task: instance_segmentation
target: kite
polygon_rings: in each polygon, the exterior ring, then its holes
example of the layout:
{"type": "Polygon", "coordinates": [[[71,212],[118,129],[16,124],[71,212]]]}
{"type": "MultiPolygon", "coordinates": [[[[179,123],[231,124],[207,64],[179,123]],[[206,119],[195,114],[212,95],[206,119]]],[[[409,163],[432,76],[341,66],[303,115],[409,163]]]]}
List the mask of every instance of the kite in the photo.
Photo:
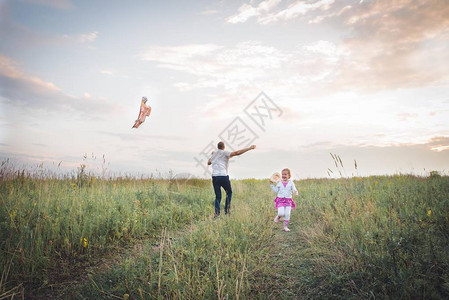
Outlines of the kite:
{"type": "Polygon", "coordinates": [[[142,97],[142,99],[139,114],[137,120],[136,119],[134,126],[131,128],[137,128],[145,121],[146,117],[150,116],[151,111],[151,107],[149,105],[145,105],[148,100],[146,97],[142,97]]]}

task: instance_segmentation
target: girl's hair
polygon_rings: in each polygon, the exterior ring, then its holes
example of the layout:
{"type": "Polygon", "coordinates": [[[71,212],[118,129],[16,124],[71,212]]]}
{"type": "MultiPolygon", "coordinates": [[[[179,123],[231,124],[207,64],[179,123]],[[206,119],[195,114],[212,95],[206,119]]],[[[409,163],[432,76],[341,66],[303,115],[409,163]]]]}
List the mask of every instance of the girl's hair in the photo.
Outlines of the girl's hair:
{"type": "Polygon", "coordinates": [[[289,178],[291,177],[291,172],[289,168],[284,168],[281,173],[285,171],[287,171],[289,178]]]}

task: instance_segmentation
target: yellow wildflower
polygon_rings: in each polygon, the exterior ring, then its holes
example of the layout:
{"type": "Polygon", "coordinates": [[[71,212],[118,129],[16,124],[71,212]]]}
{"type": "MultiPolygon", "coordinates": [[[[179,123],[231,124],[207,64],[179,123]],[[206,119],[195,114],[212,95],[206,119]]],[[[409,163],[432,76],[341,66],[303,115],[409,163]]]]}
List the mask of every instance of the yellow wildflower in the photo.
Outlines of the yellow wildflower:
{"type": "Polygon", "coordinates": [[[430,217],[432,213],[433,212],[429,209],[427,212],[427,216],[429,216],[430,217]]]}

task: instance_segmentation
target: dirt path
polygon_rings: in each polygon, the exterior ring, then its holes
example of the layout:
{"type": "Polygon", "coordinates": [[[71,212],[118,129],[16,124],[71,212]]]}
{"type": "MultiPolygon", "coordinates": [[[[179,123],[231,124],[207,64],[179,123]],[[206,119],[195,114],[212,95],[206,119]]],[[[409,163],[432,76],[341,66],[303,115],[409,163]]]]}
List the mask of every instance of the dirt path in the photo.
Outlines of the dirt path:
{"type": "Polygon", "coordinates": [[[289,227],[291,232],[284,232],[282,221],[276,224],[273,224],[274,230],[273,242],[270,260],[269,264],[271,268],[265,276],[268,283],[266,293],[269,299],[305,299],[305,292],[304,281],[301,281],[305,274],[301,274],[306,262],[304,255],[307,250],[305,240],[299,224],[292,219],[289,227]]]}

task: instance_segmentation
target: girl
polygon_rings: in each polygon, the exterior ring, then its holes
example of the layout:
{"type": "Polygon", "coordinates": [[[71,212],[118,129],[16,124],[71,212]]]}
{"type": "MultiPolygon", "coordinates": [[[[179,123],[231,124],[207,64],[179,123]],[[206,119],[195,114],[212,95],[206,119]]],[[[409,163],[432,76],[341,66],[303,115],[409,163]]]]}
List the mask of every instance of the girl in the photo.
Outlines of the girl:
{"type": "Polygon", "coordinates": [[[296,205],[292,198],[292,193],[298,196],[298,192],[292,180],[290,180],[291,174],[290,169],[286,168],[282,170],[282,179],[276,183],[273,179],[269,179],[271,183],[270,188],[278,195],[274,201],[275,203],[275,207],[278,211],[278,213],[274,220],[275,223],[277,223],[280,217],[284,216],[284,231],[290,231],[288,227],[290,216],[291,210],[295,208],[296,205]]]}

